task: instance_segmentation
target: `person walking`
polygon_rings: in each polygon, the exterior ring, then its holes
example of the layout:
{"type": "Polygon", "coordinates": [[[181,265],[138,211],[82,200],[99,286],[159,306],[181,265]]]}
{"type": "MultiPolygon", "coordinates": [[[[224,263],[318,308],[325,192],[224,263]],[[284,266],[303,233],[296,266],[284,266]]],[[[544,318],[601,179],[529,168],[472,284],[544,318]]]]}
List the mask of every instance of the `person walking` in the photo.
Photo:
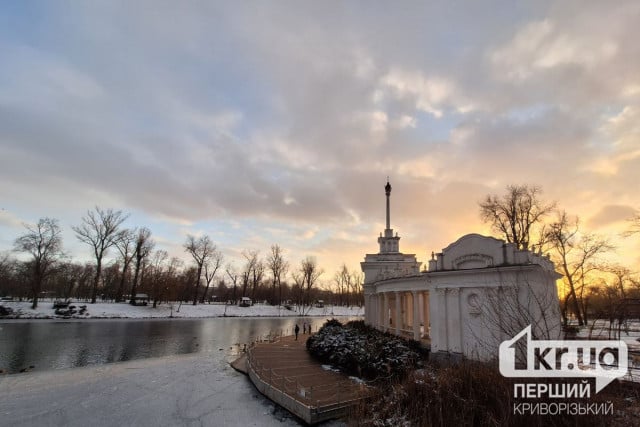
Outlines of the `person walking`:
{"type": "Polygon", "coordinates": [[[298,325],[299,324],[296,324],[294,329],[295,335],[295,339],[297,342],[298,338],[299,330],[300,329],[298,325]]]}

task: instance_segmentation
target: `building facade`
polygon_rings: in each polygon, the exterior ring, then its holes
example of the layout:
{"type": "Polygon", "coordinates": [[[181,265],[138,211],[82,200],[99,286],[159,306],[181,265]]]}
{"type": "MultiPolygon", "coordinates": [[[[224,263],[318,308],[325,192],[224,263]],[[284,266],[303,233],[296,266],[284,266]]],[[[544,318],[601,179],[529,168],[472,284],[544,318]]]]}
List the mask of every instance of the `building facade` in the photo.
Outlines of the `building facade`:
{"type": "Polygon", "coordinates": [[[421,271],[415,255],[400,253],[399,238],[390,227],[390,206],[391,184],[385,186],[386,202],[386,228],[378,239],[379,249],[378,254],[367,254],[361,265],[364,277],[365,322],[383,331],[430,342],[432,354],[456,355],[478,360],[491,360],[496,358],[500,342],[511,338],[530,324],[535,339],[558,339],[562,330],[556,281],[560,277],[548,257],[526,250],[519,250],[512,244],[496,238],[472,234],[463,236],[437,254],[433,253],[426,269],[421,271]]]}

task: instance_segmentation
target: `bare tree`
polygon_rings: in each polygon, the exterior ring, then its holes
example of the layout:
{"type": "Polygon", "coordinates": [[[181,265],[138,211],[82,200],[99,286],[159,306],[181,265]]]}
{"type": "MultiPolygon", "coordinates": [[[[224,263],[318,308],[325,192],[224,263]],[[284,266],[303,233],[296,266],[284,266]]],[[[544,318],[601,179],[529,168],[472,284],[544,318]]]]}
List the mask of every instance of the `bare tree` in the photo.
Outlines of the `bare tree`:
{"type": "Polygon", "coordinates": [[[7,251],[5,252],[0,252],[0,295],[5,296],[11,296],[18,297],[21,301],[24,294],[24,283],[19,278],[19,272],[21,269],[21,263],[14,257],[9,254],[11,253],[7,251]]]}
{"type": "MultiPolygon", "coordinates": [[[[228,264],[226,268],[226,271],[227,275],[230,279],[233,284],[232,294],[232,298],[231,298],[234,304],[236,303],[237,297],[236,292],[239,275],[234,265],[232,264],[228,264]]],[[[225,315],[226,313],[226,307],[225,309],[225,315]]]]}
{"type": "Polygon", "coordinates": [[[271,252],[267,258],[266,263],[272,277],[273,288],[272,297],[272,304],[276,303],[275,302],[276,289],[278,293],[278,305],[282,305],[282,278],[286,276],[289,266],[288,262],[284,258],[282,249],[279,245],[275,244],[271,246],[271,252]]]}
{"type": "Polygon", "coordinates": [[[623,233],[623,236],[627,237],[635,234],[640,233],[640,212],[636,211],[636,212],[633,217],[628,220],[630,224],[630,226],[628,230],[623,233]]]}
{"type": "Polygon", "coordinates": [[[311,307],[312,301],[312,291],[319,278],[323,273],[323,270],[318,267],[316,259],[313,257],[309,256],[301,261],[298,271],[292,274],[293,279],[296,285],[300,287],[302,311],[304,313],[305,306],[311,307]]]}
{"type": "Polygon", "coordinates": [[[73,293],[77,299],[89,300],[91,291],[91,284],[95,275],[95,266],[91,263],[86,263],[81,267],[82,269],[77,276],[77,285],[73,293]]]}
{"type": "Polygon", "coordinates": [[[197,267],[191,266],[185,270],[181,276],[181,284],[179,294],[179,298],[180,302],[177,309],[177,312],[180,312],[181,304],[188,301],[188,295],[190,288],[194,285],[192,285],[196,280],[197,267]]]}
{"type": "Polygon", "coordinates": [[[151,259],[151,297],[153,300],[153,308],[156,308],[158,301],[164,296],[165,269],[165,264],[168,258],[168,253],[164,250],[156,250],[151,259]]]}
{"type": "Polygon", "coordinates": [[[345,305],[349,307],[355,304],[362,305],[364,301],[362,292],[363,274],[356,270],[349,270],[347,266],[344,263],[335,274],[334,277],[334,282],[336,290],[338,294],[338,300],[340,305],[345,305]]]}
{"type": "Polygon", "coordinates": [[[136,241],[136,229],[124,229],[118,235],[115,245],[119,252],[122,258],[122,271],[118,288],[115,297],[115,301],[119,302],[123,300],[123,296],[126,278],[131,263],[135,255],[136,241]]]}
{"type": "Polygon", "coordinates": [[[66,299],[71,298],[74,288],[80,284],[84,271],[84,266],[80,264],[68,262],[61,262],[56,268],[56,275],[52,278],[56,296],[66,299]]]}
{"type": "Polygon", "coordinates": [[[12,267],[16,260],[11,257],[9,252],[0,252],[0,277],[2,277],[6,274],[7,276],[12,269],[12,267]]]}
{"type": "Polygon", "coordinates": [[[364,274],[360,271],[352,270],[350,284],[351,282],[351,291],[354,297],[354,305],[356,302],[360,308],[364,303],[363,285],[364,281],[364,274]]]}
{"type": "Polygon", "coordinates": [[[620,299],[627,299],[627,285],[631,280],[632,271],[628,268],[624,266],[618,264],[608,265],[609,266],[604,267],[604,271],[608,273],[614,277],[614,281],[613,285],[617,290],[620,296],[620,299]]]}
{"type": "Polygon", "coordinates": [[[244,268],[241,273],[242,287],[242,297],[248,296],[246,292],[249,285],[253,283],[252,290],[252,297],[255,290],[255,285],[256,269],[260,269],[258,264],[260,263],[259,256],[259,251],[243,251],[242,254],[245,259],[245,264],[244,268]]]}
{"type": "MultiPolygon", "coordinates": [[[[468,299],[471,315],[479,318],[476,322],[468,326],[479,347],[475,350],[486,354],[495,355],[496,345],[505,340],[513,337],[527,327],[531,326],[531,338],[537,340],[560,339],[560,313],[555,285],[537,284],[532,283],[525,272],[502,275],[498,286],[481,289],[477,293],[469,295],[468,299]]],[[[526,362],[526,352],[522,347],[522,343],[518,343],[516,356],[518,363],[526,362]]]]}
{"type": "Polygon", "coordinates": [[[584,296],[586,292],[590,274],[598,269],[598,256],[613,249],[607,240],[591,234],[580,233],[579,218],[571,219],[564,211],[559,213],[557,221],[548,226],[546,240],[552,251],[552,257],[561,270],[567,291],[562,302],[562,310],[563,320],[566,326],[568,319],[569,306],[580,326],[585,325],[587,321],[587,300],[584,296]]]}
{"type": "Polygon", "coordinates": [[[291,276],[293,283],[292,289],[292,293],[295,299],[296,311],[302,313],[304,312],[305,302],[303,276],[299,271],[292,271],[291,276]]]}
{"type": "Polygon", "coordinates": [[[349,307],[349,294],[351,290],[351,281],[352,277],[346,265],[347,264],[343,264],[335,274],[334,277],[334,281],[336,285],[339,298],[339,304],[341,305],[345,304],[349,307]]]}
{"type": "Polygon", "coordinates": [[[192,235],[188,235],[184,245],[185,251],[189,253],[195,261],[197,269],[193,297],[193,305],[197,305],[198,297],[198,290],[201,280],[203,267],[212,255],[216,248],[208,235],[206,235],[196,238],[192,235]]]}
{"type": "Polygon", "coordinates": [[[103,301],[113,299],[117,290],[120,280],[120,265],[117,261],[107,265],[103,268],[102,277],[102,287],[101,298],[103,301]]]}
{"type": "MultiPolygon", "coordinates": [[[[597,308],[595,312],[598,318],[605,318],[609,320],[607,326],[609,339],[619,339],[623,328],[628,331],[628,320],[630,316],[627,297],[628,289],[634,284],[633,273],[629,268],[616,264],[603,267],[602,283],[592,288],[593,297],[599,297],[600,301],[595,301],[593,305],[597,308]]],[[[595,318],[593,324],[590,329],[590,334],[595,324],[595,318]]]]}
{"type": "Polygon", "coordinates": [[[484,222],[491,224],[495,232],[499,233],[507,242],[514,243],[518,249],[529,249],[532,228],[540,224],[543,218],[554,210],[556,203],[545,204],[539,198],[541,191],[539,187],[523,185],[508,185],[506,194],[500,197],[496,195],[488,195],[484,201],[479,203],[481,216],[484,222]]]}
{"type": "Polygon", "coordinates": [[[214,248],[209,259],[204,263],[204,273],[206,285],[204,292],[201,299],[201,302],[204,303],[207,298],[207,294],[211,283],[223,262],[224,258],[221,252],[214,248]]]}
{"type": "Polygon", "coordinates": [[[176,257],[172,257],[169,261],[165,274],[165,293],[167,301],[175,301],[179,299],[178,293],[180,292],[179,279],[180,273],[184,267],[184,262],[180,259],[176,257]]]}
{"type": "Polygon", "coordinates": [[[32,258],[29,263],[31,274],[31,290],[33,299],[32,308],[35,309],[38,303],[38,297],[42,289],[42,285],[51,275],[58,260],[63,256],[62,245],[61,229],[56,219],[48,218],[41,218],[35,226],[24,224],[24,227],[28,230],[25,234],[17,238],[14,243],[14,249],[19,252],[25,252],[30,254],[32,258]]]}
{"type": "Polygon", "coordinates": [[[135,243],[135,249],[134,256],[136,261],[130,294],[130,299],[129,303],[132,305],[136,305],[136,296],[138,283],[142,267],[143,267],[144,261],[149,255],[154,247],[154,243],[151,238],[151,232],[147,227],[143,227],[138,230],[135,243]]]}
{"type": "Polygon", "coordinates": [[[259,289],[261,287],[265,271],[265,264],[261,259],[257,259],[252,270],[251,275],[251,283],[252,287],[251,298],[256,300],[257,296],[257,292],[259,289]]]}
{"type": "Polygon", "coordinates": [[[79,226],[72,227],[77,237],[80,241],[89,245],[93,250],[96,261],[96,270],[93,283],[91,303],[95,303],[102,270],[102,263],[103,257],[110,247],[114,245],[117,239],[120,225],[126,220],[127,216],[120,211],[114,211],[111,209],[103,210],[96,206],[94,211],[88,211],[86,216],[82,218],[83,223],[79,226]]]}
{"type": "Polygon", "coordinates": [[[15,275],[15,271],[17,263],[17,260],[12,258],[8,252],[0,252],[0,295],[4,296],[7,295],[12,295],[15,288],[12,286],[14,281],[15,275]]]}

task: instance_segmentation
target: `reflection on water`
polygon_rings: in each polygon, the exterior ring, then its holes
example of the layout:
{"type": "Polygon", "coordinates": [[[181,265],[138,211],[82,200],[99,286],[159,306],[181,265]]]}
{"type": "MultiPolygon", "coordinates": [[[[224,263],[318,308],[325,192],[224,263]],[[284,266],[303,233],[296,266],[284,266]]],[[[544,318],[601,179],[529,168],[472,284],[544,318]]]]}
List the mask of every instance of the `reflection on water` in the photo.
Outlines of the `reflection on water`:
{"type": "Polygon", "coordinates": [[[31,366],[38,370],[60,369],[146,358],[200,352],[213,352],[232,347],[272,333],[291,335],[296,322],[308,322],[315,331],[325,322],[326,318],[234,318],[135,320],[105,319],[74,321],[14,321],[0,322],[0,367],[4,372],[15,373],[31,366]]]}

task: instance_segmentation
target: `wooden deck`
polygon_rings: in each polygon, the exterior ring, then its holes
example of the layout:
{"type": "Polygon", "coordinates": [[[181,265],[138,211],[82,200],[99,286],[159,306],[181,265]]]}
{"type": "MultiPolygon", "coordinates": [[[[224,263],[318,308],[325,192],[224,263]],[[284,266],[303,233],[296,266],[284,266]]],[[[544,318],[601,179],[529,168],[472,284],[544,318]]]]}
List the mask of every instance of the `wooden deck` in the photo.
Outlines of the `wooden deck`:
{"type": "MultiPolygon", "coordinates": [[[[372,389],[360,381],[330,369],[310,357],[305,346],[307,335],[299,335],[298,342],[292,337],[283,337],[272,343],[256,343],[249,348],[246,357],[246,370],[253,383],[261,393],[309,424],[313,424],[330,419],[344,417],[350,407],[371,393],[372,389]]],[[[236,370],[244,369],[242,358],[234,362],[236,370]]]]}

